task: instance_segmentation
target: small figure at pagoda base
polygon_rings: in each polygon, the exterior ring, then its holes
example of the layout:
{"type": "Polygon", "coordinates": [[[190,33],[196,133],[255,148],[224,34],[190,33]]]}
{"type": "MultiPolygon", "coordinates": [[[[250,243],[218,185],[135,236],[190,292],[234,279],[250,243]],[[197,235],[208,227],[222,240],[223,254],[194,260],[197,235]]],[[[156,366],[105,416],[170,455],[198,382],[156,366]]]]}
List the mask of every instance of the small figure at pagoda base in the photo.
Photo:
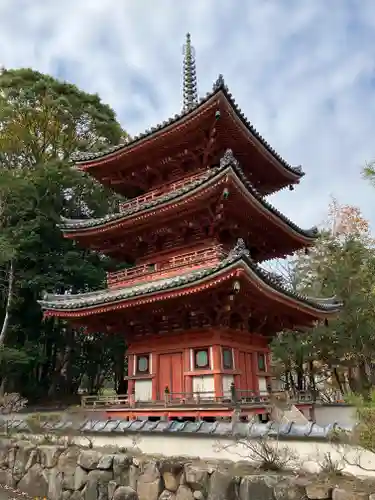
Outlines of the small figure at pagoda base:
{"type": "MultiPolygon", "coordinates": [[[[119,213],[96,219],[62,221],[61,229],[65,237],[124,262],[135,262],[133,267],[107,274],[107,290],[64,296],[46,296],[40,303],[45,315],[64,318],[89,331],[124,335],[128,346],[127,393],[121,404],[106,408],[109,415],[127,418],[214,418],[232,416],[235,410],[243,419],[264,411],[270,398],[272,376],[268,347],[270,339],[281,330],[310,327],[337,314],[342,306],[335,299],[321,300],[302,296],[287,289],[280,279],[265,271],[259,264],[270,259],[282,258],[313,243],[318,235],[316,228],[303,230],[284,216],[265,200],[264,196],[298,183],[304,174],[299,167],[292,167],[272,149],[245,118],[235,104],[222,78],[218,79],[211,94],[198,102],[194,54],[187,36],[184,65],[184,107],[180,115],[133,140],[107,152],[89,153],[75,159],[79,168],[127,198],[119,213]]],[[[310,403],[300,401],[300,407],[308,408],[310,403]]]]}

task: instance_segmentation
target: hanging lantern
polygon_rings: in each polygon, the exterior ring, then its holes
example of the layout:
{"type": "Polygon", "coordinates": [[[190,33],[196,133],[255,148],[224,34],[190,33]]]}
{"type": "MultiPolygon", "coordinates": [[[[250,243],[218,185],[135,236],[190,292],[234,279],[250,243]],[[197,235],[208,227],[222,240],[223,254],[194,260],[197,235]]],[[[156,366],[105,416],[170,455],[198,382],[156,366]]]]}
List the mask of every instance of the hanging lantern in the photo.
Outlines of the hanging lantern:
{"type": "Polygon", "coordinates": [[[292,191],[294,190],[294,186],[293,185],[289,185],[289,190],[292,191]]]}
{"type": "Polygon", "coordinates": [[[220,110],[217,110],[215,113],[215,119],[218,120],[221,116],[220,110]]]}
{"type": "Polygon", "coordinates": [[[234,281],[233,285],[233,289],[236,294],[239,293],[241,286],[240,282],[237,280],[235,281],[234,281]]]}

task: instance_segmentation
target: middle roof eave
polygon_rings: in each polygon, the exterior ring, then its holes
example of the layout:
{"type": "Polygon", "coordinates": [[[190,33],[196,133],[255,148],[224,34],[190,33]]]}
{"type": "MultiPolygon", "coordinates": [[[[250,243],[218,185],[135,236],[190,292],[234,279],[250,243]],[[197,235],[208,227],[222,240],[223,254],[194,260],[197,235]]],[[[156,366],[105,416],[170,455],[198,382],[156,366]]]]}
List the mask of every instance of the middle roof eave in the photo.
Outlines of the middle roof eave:
{"type": "Polygon", "coordinates": [[[62,222],[59,227],[64,233],[73,235],[84,234],[100,228],[102,232],[107,230],[116,225],[123,223],[136,215],[140,215],[148,212],[163,205],[173,204],[211,185],[214,185],[217,180],[228,174],[235,176],[236,180],[244,186],[251,197],[265,210],[284,223],[288,228],[296,233],[300,237],[311,239],[315,239],[319,234],[316,227],[309,229],[302,229],[270,204],[256,189],[246,177],[238,162],[234,157],[232,151],[228,150],[224,155],[220,162],[220,166],[216,167],[204,172],[201,177],[195,179],[191,182],[174,191],[171,191],[152,200],[129,208],[123,212],[118,213],[95,219],[77,220],[66,219],[62,218],[62,222]]]}

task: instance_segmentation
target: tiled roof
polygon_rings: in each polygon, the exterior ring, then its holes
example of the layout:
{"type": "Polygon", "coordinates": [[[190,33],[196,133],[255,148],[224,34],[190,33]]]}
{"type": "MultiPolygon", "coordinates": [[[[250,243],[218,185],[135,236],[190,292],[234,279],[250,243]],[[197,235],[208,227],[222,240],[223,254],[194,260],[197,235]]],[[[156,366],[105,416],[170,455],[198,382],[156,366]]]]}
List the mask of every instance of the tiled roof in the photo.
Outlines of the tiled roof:
{"type": "Polygon", "coordinates": [[[122,212],[108,215],[104,217],[81,220],[67,219],[63,219],[60,228],[65,232],[81,230],[102,226],[115,221],[121,221],[137,213],[152,209],[160,205],[186,196],[190,193],[216,181],[220,177],[232,170],[246,187],[251,195],[262,204],[264,208],[278,217],[293,230],[303,236],[309,238],[314,238],[318,236],[318,229],[314,227],[310,229],[302,229],[285,216],[266,200],[246,177],[238,162],[234,157],[232,151],[228,150],[221,159],[219,167],[215,167],[207,171],[200,177],[195,179],[174,191],[170,191],[159,197],[127,209],[122,212]]]}
{"type": "MultiPolygon", "coordinates": [[[[46,430],[62,434],[66,433],[106,434],[143,433],[163,433],[183,436],[188,435],[210,436],[218,438],[228,436],[233,436],[250,438],[257,438],[265,436],[284,439],[315,440],[325,440],[332,437],[332,433],[336,430],[351,431],[353,428],[344,428],[334,423],[323,427],[311,422],[305,425],[297,424],[293,422],[282,425],[270,422],[266,424],[260,423],[249,423],[241,422],[235,423],[220,421],[212,422],[196,421],[198,422],[160,421],[153,422],[147,419],[128,420],[101,419],[89,419],[79,423],[65,420],[57,422],[46,422],[40,426],[46,430]]],[[[7,426],[14,432],[24,433],[28,432],[33,433],[33,429],[29,425],[27,420],[21,420],[10,419],[7,426]]]]}
{"type": "Polygon", "coordinates": [[[176,288],[182,288],[197,284],[212,278],[237,265],[242,265],[249,273],[253,273],[266,284],[297,301],[308,305],[315,309],[329,313],[339,311],[342,305],[335,298],[327,299],[310,298],[290,290],[278,279],[272,274],[266,271],[257,264],[251,260],[249,252],[246,248],[244,242],[240,239],[229,255],[218,264],[210,267],[193,271],[176,276],[157,280],[150,282],[134,284],[128,287],[113,289],[107,289],[93,292],[71,295],[57,295],[47,294],[39,303],[44,310],[77,310],[91,308],[108,303],[117,303],[157,293],[170,291],[176,288]]]}
{"type": "Polygon", "coordinates": [[[206,102],[218,93],[222,91],[225,96],[239,118],[246,127],[249,133],[263,145],[267,150],[285,169],[302,178],[304,174],[300,166],[294,167],[292,166],[276,152],[245,116],[242,111],[237,105],[233,97],[225,83],[222,75],[220,75],[214,84],[212,92],[208,93],[196,104],[169,119],[134,137],[128,142],[113,146],[103,151],[82,153],[78,153],[71,158],[78,163],[83,162],[87,162],[101,158],[126,148],[133,146],[157,132],[161,131],[165,128],[174,124],[188,115],[195,112],[199,108],[204,106],[206,102]]]}

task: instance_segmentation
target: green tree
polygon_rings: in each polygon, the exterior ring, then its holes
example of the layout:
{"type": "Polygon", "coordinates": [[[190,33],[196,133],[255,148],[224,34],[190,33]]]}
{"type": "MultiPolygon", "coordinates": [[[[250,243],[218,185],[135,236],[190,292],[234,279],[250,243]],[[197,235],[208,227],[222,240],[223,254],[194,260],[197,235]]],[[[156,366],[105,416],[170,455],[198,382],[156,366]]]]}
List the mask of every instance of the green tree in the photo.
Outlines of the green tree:
{"type": "MultiPolygon", "coordinates": [[[[1,231],[0,249],[4,249],[0,262],[3,329],[0,338],[0,343],[25,354],[29,362],[28,368],[10,376],[2,375],[2,389],[5,383],[12,389],[22,388],[26,396],[45,395],[55,397],[73,393],[78,387],[83,374],[81,369],[90,362],[85,354],[83,334],[62,321],[51,318],[44,321],[37,301],[44,290],[56,293],[86,291],[103,286],[109,261],[97,253],[82,249],[69,240],[63,239],[57,226],[61,216],[74,217],[100,216],[116,209],[118,198],[88,177],[71,167],[68,161],[72,153],[88,149],[95,150],[111,144],[116,144],[126,136],[116,119],[114,112],[96,96],[83,92],[73,85],[29,69],[3,70],[0,76],[0,224],[1,231]]],[[[98,370],[105,371],[110,361],[106,350],[98,370]]]]}

